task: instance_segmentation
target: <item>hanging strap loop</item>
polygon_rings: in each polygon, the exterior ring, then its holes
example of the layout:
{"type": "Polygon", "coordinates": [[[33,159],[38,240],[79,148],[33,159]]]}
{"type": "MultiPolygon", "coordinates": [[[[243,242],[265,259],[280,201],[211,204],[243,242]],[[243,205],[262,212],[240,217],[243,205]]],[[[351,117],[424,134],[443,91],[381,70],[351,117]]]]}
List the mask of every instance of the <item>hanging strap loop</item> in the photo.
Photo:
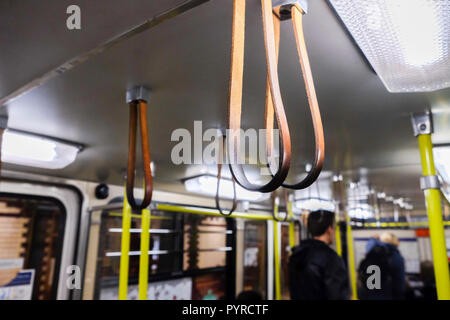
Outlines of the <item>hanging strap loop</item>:
{"type": "Polygon", "coordinates": [[[270,181],[263,185],[251,183],[246,176],[239,158],[242,102],[243,75],[244,59],[245,25],[245,0],[234,0],[233,19],[233,31],[232,40],[230,84],[228,118],[229,116],[229,129],[228,150],[229,152],[230,170],[237,183],[247,190],[263,192],[271,192],[281,186],[287,176],[289,170],[291,154],[290,134],[282,100],[278,78],[277,66],[276,37],[279,33],[279,24],[274,24],[271,0],[262,0],[262,6],[265,46],[268,75],[268,85],[270,89],[272,103],[275,116],[280,133],[280,155],[278,163],[278,168],[270,181]]]}
{"type": "Polygon", "coordinates": [[[231,216],[234,211],[236,210],[237,206],[236,188],[236,184],[234,178],[232,178],[233,192],[232,208],[226,214],[224,211],[221,207],[220,204],[220,199],[219,194],[221,177],[222,165],[221,163],[218,163],[217,184],[216,195],[215,197],[216,207],[220,213],[221,214],[225,216],[231,216]]]}
{"type": "Polygon", "coordinates": [[[151,164],[149,147],[147,121],[146,113],[147,103],[145,100],[139,99],[135,99],[129,102],[130,111],[129,126],[129,147],[127,171],[126,191],[129,204],[135,211],[139,212],[148,207],[151,201],[153,188],[153,184],[151,170],[151,164]],[[144,198],[140,204],[137,204],[134,195],[135,166],[136,160],[136,137],[138,112],[139,116],[141,139],[142,157],[144,168],[144,174],[145,178],[144,183],[144,198]]]}
{"type": "MultiPolygon", "coordinates": [[[[290,189],[303,189],[308,187],[315,182],[322,170],[325,152],[325,147],[323,126],[312,74],[305,42],[302,23],[304,10],[297,4],[290,6],[291,15],[296,42],[298,54],[304,81],[313,124],[315,140],[315,158],[311,168],[304,179],[297,183],[293,184],[282,183],[282,186],[290,189]]],[[[268,162],[270,171],[274,172],[273,158],[274,158],[272,145],[273,137],[273,120],[274,108],[269,98],[266,102],[266,136],[268,155],[268,162]]],[[[282,16],[275,8],[274,24],[280,24],[280,17],[282,16]]],[[[266,96],[271,95],[268,92],[266,96]]],[[[279,45],[279,41],[276,43],[279,45]]]]}

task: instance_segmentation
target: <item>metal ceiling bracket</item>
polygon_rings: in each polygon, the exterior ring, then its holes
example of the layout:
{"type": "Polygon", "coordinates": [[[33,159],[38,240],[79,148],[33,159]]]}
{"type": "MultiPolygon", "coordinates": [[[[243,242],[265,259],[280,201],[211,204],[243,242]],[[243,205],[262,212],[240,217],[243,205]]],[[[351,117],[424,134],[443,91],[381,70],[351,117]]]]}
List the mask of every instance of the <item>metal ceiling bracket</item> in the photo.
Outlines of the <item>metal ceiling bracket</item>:
{"type": "Polygon", "coordinates": [[[126,91],[126,103],[129,103],[133,101],[143,101],[148,102],[149,100],[150,94],[150,90],[147,88],[143,86],[137,86],[126,91]]]}
{"type": "Polygon", "coordinates": [[[433,126],[432,122],[431,113],[428,111],[424,112],[418,113],[412,113],[411,118],[414,134],[416,137],[420,135],[433,133],[433,126]]]}
{"type": "Polygon", "coordinates": [[[420,177],[420,186],[422,190],[435,189],[440,189],[440,183],[439,179],[437,175],[431,175],[427,176],[424,176],[420,177]]]}
{"type": "Polygon", "coordinates": [[[308,11],[308,1],[306,0],[273,0],[272,5],[274,9],[274,13],[278,16],[280,20],[286,20],[291,19],[291,10],[292,6],[296,6],[300,8],[303,14],[306,14],[308,11]]]}

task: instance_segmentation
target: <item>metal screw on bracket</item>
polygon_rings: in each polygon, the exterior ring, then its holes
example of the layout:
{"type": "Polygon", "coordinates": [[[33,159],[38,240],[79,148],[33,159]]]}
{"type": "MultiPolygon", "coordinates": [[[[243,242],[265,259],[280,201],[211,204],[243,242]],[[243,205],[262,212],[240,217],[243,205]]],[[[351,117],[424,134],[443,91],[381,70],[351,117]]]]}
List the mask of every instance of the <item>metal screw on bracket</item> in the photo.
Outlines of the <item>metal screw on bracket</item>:
{"type": "Polygon", "coordinates": [[[420,113],[415,113],[411,114],[411,119],[415,136],[426,134],[431,134],[433,131],[432,121],[431,116],[429,112],[422,112],[420,113]]]}

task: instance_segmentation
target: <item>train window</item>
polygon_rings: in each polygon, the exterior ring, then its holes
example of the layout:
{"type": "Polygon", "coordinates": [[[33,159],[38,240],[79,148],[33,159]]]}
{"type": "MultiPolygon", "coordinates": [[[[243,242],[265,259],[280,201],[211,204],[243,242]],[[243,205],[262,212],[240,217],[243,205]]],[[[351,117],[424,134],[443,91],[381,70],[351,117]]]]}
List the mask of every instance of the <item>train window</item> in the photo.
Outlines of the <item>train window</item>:
{"type": "MultiPolygon", "coordinates": [[[[180,219],[176,215],[159,211],[151,211],[150,253],[149,266],[149,275],[155,276],[169,274],[181,271],[181,259],[179,256],[179,251],[181,238],[180,219]]],[[[121,213],[109,212],[103,212],[102,216],[99,236],[97,276],[96,282],[99,290],[105,287],[117,287],[120,267],[120,257],[122,228],[122,217],[121,213]]],[[[141,221],[137,215],[131,220],[130,241],[129,284],[137,284],[139,273],[140,235],[141,221]]]]}
{"type": "Polygon", "coordinates": [[[185,215],[184,244],[184,270],[206,269],[207,268],[224,267],[226,264],[226,252],[229,248],[226,247],[226,241],[227,227],[225,219],[220,217],[213,217],[193,215],[185,215]]]}
{"type": "MultiPolygon", "coordinates": [[[[174,292],[173,297],[183,299],[223,299],[227,292],[226,276],[227,253],[233,249],[227,246],[227,236],[233,232],[227,230],[227,220],[223,218],[152,210],[150,227],[149,296],[155,299],[168,297],[167,293],[174,290],[168,289],[163,292],[159,288],[184,287],[183,292],[174,292]]],[[[120,268],[122,225],[122,213],[105,210],[101,213],[99,232],[91,234],[91,241],[97,241],[97,246],[95,274],[94,285],[89,288],[93,293],[83,295],[92,299],[117,299],[120,268]]],[[[137,297],[136,293],[139,274],[140,240],[141,216],[133,215],[130,233],[129,288],[128,298],[133,299],[137,297]]]]}
{"type": "Polygon", "coordinates": [[[252,290],[260,293],[265,298],[267,298],[267,253],[266,249],[267,247],[267,223],[264,221],[245,221],[244,238],[244,262],[243,279],[244,283],[243,288],[245,290],[252,290]]]}
{"type": "Polygon", "coordinates": [[[66,213],[62,204],[57,199],[11,194],[0,194],[0,300],[6,299],[17,300],[45,300],[56,299],[66,213]]]}

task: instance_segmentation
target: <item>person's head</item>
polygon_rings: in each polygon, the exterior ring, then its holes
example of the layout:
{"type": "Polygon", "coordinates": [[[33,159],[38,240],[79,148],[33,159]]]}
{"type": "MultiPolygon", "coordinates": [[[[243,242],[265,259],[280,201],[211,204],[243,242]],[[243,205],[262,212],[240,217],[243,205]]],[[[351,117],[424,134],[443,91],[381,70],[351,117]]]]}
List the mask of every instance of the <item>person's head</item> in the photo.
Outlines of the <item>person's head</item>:
{"type": "Polygon", "coordinates": [[[335,214],[333,212],[322,210],[317,210],[319,211],[314,211],[309,214],[307,224],[308,233],[310,234],[312,238],[323,241],[327,244],[333,243],[335,234],[334,225],[335,214]]]}
{"type": "Polygon", "coordinates": [[[396,247],[398,247],[399,243],[399,242],[398,238],[392,233],[390,232],[383,232],[380,236],[380,241],[394,245],[396,247]]]}
{"type": "Polygon", "coordinates": [[[243,291],[238,295],[236,299],[238,300],[245,301],[258,301],[263,300],[261,294],[256,291],[252,290],[246,290],[244,291],[243,291]]]}

